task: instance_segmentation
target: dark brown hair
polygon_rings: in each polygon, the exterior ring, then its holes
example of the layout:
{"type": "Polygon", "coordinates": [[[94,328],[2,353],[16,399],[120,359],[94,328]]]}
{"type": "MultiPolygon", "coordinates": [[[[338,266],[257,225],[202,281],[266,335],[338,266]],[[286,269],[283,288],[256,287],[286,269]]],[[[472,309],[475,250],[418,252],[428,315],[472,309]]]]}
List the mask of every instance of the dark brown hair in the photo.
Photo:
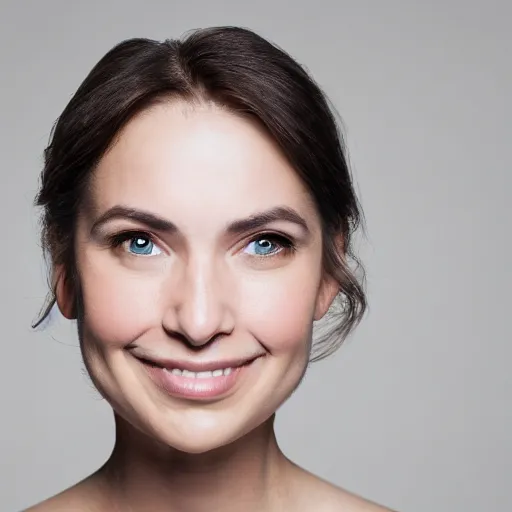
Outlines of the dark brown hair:
{"type": "MultiPolygon", "coordinates": [[[[95,66],[80,86],[53,127],[46,153],[36,205],[42,207],[42,241],[45,254],[53,265],[64,265],[66,277],[75,290],[75,307],[80,309],[79,282],[75,266],[74,236],[78,210],[86,195],[87,186],[95,167],[124,125],[137,114],[158,102],[175,98],[193,102],[208,102],[256,119],[277,143],[311,194],[322,221],[323,257],[324,270],[338,280],[340,292],[326,318],[328,329],[314,342],[311,361],[320,359],[335,351],[361,319],[365,311],[364,270],[352,249],[353,234],[362,224],[362,212],[355,194],[345,154],[344,143],[328,100],[303,67],[281,49],[248,29],[233,27],[216,27],[192,31],[182,39],[161,42],[139,38],[127,40],[115,46],[95,66]],[[343,242],[342,251],[335,241],[340,235],[343,242]]],[[[55,294],[53,289],[34,328],[41,324],[55,304],[55,294]]]]}

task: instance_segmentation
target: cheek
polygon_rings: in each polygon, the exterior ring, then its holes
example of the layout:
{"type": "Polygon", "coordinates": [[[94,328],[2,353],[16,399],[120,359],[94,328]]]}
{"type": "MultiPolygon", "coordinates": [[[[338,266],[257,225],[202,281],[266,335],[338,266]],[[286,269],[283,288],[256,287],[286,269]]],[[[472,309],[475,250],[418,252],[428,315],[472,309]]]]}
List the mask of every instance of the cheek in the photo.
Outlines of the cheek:
{"type": "Polygon", "coordinates": [[[124,345],[134,340],[154,321],[157,310],[155,303],[158,299],[160,291],[159,286],[160,280],[155,277],[150,277],[135,272],[131,273],[117,266],[108,263],[88,265],[86,261],[82,268],[81,277],[81,284],[84,309],[84,325],[93,338],[107,345],[124,345]]]}
{"type": "Polygon", "coordinates": [[[253,283],[246,290],[243,315],[251,332],[275,355],[297,351],[301,353],[307,348],[310,340],[318,285],[314,273],[306,274],[300,272],[290,273],[253,283]]]}

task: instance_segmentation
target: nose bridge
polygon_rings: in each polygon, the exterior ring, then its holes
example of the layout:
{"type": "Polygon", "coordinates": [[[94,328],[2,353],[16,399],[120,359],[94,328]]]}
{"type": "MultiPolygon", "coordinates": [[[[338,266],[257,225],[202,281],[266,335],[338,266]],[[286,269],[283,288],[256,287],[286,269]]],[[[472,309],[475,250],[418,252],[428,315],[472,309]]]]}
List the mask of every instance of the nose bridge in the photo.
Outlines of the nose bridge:
{"type": "Polygon", "coordinates": [[[232,316],[229,302],[230,290],[228,273],[225,267],[206,253],[190,258],[184,270],[179,284],[181,291],[175,313],[178,327],[182,334],[186,336],[190,343],[198,346],[206,343],[219,332],[225,332],[232,329],[232,316]]]}

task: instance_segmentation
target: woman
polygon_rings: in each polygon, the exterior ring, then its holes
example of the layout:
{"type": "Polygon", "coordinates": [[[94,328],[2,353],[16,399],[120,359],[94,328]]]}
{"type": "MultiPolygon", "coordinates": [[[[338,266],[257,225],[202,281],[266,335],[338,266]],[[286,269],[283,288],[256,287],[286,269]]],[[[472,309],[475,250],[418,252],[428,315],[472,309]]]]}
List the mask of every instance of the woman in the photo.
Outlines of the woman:
{"type": "Polygon", "coordinates": [[[350,267],[352,237],[361,216],[334,118],[321,91],[293,58],[247,29],[225,27],[194,31],[181,41],[128,40],[113,48],[91,71],[59,118],[46,151],[38,204],[43,207],[43,243],[52,264],[52,293],[41,323],[55,303],[66,318],[76,319],[83,358],[93,384],[114,409],[116,429],[115,449],[103,467],[80,483],[29,510],[38,511],[284,511],[374,511],[387,510],[324,481],[293,464],[279,449],[273,430],[275,412],[300,384],[309,363],[332,353],[362,318],[366,304],[363,288],[350,267]],[[312,342],[314,324],[329,319],[331,328],[312,342]]]}

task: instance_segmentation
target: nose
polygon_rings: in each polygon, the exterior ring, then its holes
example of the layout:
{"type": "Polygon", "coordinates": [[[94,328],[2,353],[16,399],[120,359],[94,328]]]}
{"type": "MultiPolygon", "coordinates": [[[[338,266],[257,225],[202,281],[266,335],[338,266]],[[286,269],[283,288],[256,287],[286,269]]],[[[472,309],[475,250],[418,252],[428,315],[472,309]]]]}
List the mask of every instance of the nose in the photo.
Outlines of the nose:
{"type": "Polygon", "coordinates": [[[170,300],[163,319],[164,330],[171,336],[176,336],[190,346],[199,348],[212,342],[220,335],[232,332],[234,325],[234,316],[231,306],[235,295],[227,272],[206,262],[198,262],[188,266],[183,272],[181,278],[166,293],[170,300]]]}

